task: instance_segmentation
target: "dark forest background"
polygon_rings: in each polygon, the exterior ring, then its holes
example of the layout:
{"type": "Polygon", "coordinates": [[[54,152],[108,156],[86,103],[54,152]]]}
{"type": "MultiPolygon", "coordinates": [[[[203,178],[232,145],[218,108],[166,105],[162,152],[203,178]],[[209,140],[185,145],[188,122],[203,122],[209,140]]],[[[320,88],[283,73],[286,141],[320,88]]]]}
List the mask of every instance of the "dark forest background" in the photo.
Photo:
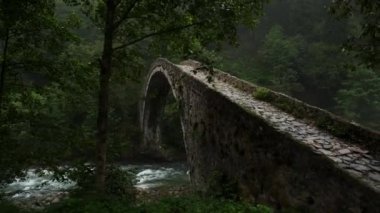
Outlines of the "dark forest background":
{"type": "Polygon", "coordinates": [[[330,14],[328,9],[331,1],[327,0],[316,1],[308,0],[277,0],[268,5],[264,16],[255,30],[251,31],[242,28],[239,33],[240,46],[236,48],[229,48],[222,53],[221,68],[253,83],[290,95],[308,103],[322,108],[342,116],[347,119],[378,130],[380,129],[380,84],[379,73],[358,64],[352,54],[347,54],[346,44],[349,37],[360,33],[360,18],[354,16],[347,20],[337,20],[330,14]],[[355,69],[351,68],[352,63],[357,64],[355,69]]]}

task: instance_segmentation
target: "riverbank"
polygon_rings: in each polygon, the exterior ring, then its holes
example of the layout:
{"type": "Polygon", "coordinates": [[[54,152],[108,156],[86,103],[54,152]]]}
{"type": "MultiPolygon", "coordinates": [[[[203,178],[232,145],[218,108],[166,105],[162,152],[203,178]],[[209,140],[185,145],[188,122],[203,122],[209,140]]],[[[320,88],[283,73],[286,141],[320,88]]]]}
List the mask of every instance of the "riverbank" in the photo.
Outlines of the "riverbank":
{"type": "MultiPolygon", "coordinates": [[[[178,162],[174,163],[164,162],[166,163],[156,163],[136,162],[133,164],[120,164],[119,167],[121,170],[126,171],[132,175],[134,179],[133,182],[136,193],[136,198],[140,203],[144,200],[155,200],[160,197],[165,196],[170,196],[182,193],[189,184],[189,177],[187,173],[187,167],[185,163],[178,162]]],[[[51,172],[47,171],[42,172],[42,174],[37,174],[36,169],[29,169],[27,173],[26,177],[22,179],[18,179],[4,187],[1,191],[3,193],[6,200],[24,209],[42,209],[52,204],[58,203],[69,196],[69,192],[76,189],[76,182],[69,180],[65,182],[60,182],[52,180],[53,177],[51,172]]]]}
{"type": "MultiPolygon", "coordinates": [[[[135,188],[135,199],[134,203],[139,206],[154,202],[159,202],[163,198],[178,198],[191,195],[192,193],[189,185],[184,185],[180,186],[164,186],[145,189],[141,188],[135,188]]],[[[57,192],[48,196],[37,196],[26,199],[20,199],[14,200],[6,199],[4,203],[6,202],[10,206],[15,206],[15,209],[26,211],[42,211],[46,208],[48,208],[51,206],[56,205],[62,202],[64,203],[72,197],[69,191],[65,191],[63,192],[57,192]]],[[[0,209],[2,213],[5,212],[0,209]]]]}
{"type": "Polygon", "coordinates": [[[73,181],[63,182],[52,181],[49,172],[45,172],[45,176],[39,176],[32,171],[28,171],[28,174],[25,179],[20,179],[8,185],[3,191],[8,193],[4,200],[0,200],[0,213],[71,213],[96,212],[101,213],[114,212],[112,213],[131,212],[142,213],[159,212],[163,213],[170,212],[184,213],[191,212],[212,212],[249,212],[266,213],[270,212],[268,208],[251,204],[227,200],[222,200],[196,196],[191,189],[186,165],[182,163],[145,164],[145,162],[139,164],[119,165],[121,170],[132,172],[135,176],[134,187],[134,192],[132,196],[125,197],[121,197],[110,195],[105,197],[99,198],[93,195],[84,193],[76,190],[76,185],[73,181]]]}

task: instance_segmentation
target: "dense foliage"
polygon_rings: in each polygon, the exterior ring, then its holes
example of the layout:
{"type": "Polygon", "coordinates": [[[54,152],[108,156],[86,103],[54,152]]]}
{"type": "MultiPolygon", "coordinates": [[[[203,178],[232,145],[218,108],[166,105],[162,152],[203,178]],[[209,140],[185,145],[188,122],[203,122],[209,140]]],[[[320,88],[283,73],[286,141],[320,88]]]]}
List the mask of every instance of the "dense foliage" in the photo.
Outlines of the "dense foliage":
{"type": "Polygon", "coordinates": [[[360,0],[336,0],[331,4],[330,10],[334,15],[340,18],[350,18],[355,20],[356,24],[356,30],[351,33],[350,37],[347,42],[346,47],[355,57],[359,59],[359,63],[364,66],[371,68],[375,70],[379,70],[380,66],[380,52],[379,54],[380,30],[379,24],[380,20],[380,4],[378,1],[360,0]]]}
{"type": "MultiPolygon", "coordinates": [[[[241,46],[236,49],[228,48],[218,60],[221,68],[252,82],[290,95],[311,104],[341,115],[346,118],[374,129],[380,130],[379,118],[380,114],[379,95],[379,68],[374,65],[379,62],[378,55],[378,33],[370,33],[357,38],[362,41],[350,40],[347,44],[347,39],[359,34],[369,33],[358,24],[367,19],[361,15],[374,16],[371,20],[375,19],[374,11],[379,11],[378,3],[370,1],[362,1],[368,3],[368,9],[362,8],[362,15],[356,13],[350,13],[350,18],[337,20],[329,13],[330,6],[338,10],[337,5],[331,5],[329,0],[318,1],[300,0],[295,1],[285,0],[283,1],[275,1],[265,9],[266,14],[254,32],[250,32],[243,28],[240,31],[240,40],[241,46]],[[356,45],[352,51],[348,51],[350,45],[356,45]],[[377,38],[366,38],[372,35],[377,38]],[[373,49],[368,52],[366,47],[373,49]],[[363,56],[368,53],[373,56],[363,56]],[[360,44],[367,46],[360,48],[360,44]],[[369,62],[375,66],[369,66],[369,62]],[[368,58],[364,59],[360,56],[368,58]]],[[[360,7],[351,5],[352,1],[336,1],[336,3],[350,2],[350,8],[355,9],[360,7]]],[[[375,32],[377,28],[372,26],[371,32],[375,32]]],[[[364,27],[368,27],[363,23],[364,27]]]]}

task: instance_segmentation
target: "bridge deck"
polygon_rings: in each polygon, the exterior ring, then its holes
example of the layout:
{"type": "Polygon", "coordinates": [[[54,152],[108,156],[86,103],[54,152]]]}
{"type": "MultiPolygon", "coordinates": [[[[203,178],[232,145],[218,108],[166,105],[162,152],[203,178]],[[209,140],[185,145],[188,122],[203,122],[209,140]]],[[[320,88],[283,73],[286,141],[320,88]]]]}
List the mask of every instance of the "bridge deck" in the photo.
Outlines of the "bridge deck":
{"type": "Polygon", "coordinates": [[[331,160],[337,167],[342,169],[349,174],[359,179],[370,187],[379,192],[380,190],[380,162],[368,153],[369,151],[354,145],[347,143],[325,131],[320,129],[306,121],[296,118],[292,115],[280,110],[266,102],[255,99],[250,93],[240,90],[235,87],[215,78],[209,84],[207,78],[207,74],[203,72],[198,72],[195,74],[191,71],[195,68],[181,64],[181,69],[209,86],[209,88],[214,89],[235,103],[252,113],[254,113],[264,119],[279,131],[289,135],[301,143],[308,147],[314,152],[324,156],[331,160]]]}

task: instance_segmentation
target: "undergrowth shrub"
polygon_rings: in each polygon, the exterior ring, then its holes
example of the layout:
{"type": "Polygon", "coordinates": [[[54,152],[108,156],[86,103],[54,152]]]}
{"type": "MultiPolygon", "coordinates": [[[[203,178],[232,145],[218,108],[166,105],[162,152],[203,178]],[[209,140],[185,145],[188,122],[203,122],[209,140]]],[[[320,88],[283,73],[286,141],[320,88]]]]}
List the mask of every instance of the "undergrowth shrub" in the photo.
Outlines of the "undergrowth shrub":
{"type": "MultiPolygon", "coordinates": [[[[122,170],[116,166],[111,165],[107,167],[106,186],[105,193],[103,196],[110,198],[116,199],[120,199],[124,201],[133,202],[135,198],[134,179],[133,175],[127,171],[122,170]]],[[[78,188],[73,192],[74,196],[78,196],[84,194],[97,194],[92,190],[94,190],[95,180],[95,169],[91,166],[85,166],[75,169],[70,175],[71,179],[77,182],[78,188]]]]}
{"type": "Polygon", "coordinates": [[[140,205],[131,205],[121,200],[89,199],[77,198],[79,199],[69,199],[58,205],[53,208],[51,207],[44,212],[47,213],[120,213],[272,213],[273,211],[268,207],[261,205],[255,205],[248,203],[238,202],[229,200],[209,198],[203,198],[195,196],[194,197],[190,197],[168,198],[157,201],[140,205]]]}

